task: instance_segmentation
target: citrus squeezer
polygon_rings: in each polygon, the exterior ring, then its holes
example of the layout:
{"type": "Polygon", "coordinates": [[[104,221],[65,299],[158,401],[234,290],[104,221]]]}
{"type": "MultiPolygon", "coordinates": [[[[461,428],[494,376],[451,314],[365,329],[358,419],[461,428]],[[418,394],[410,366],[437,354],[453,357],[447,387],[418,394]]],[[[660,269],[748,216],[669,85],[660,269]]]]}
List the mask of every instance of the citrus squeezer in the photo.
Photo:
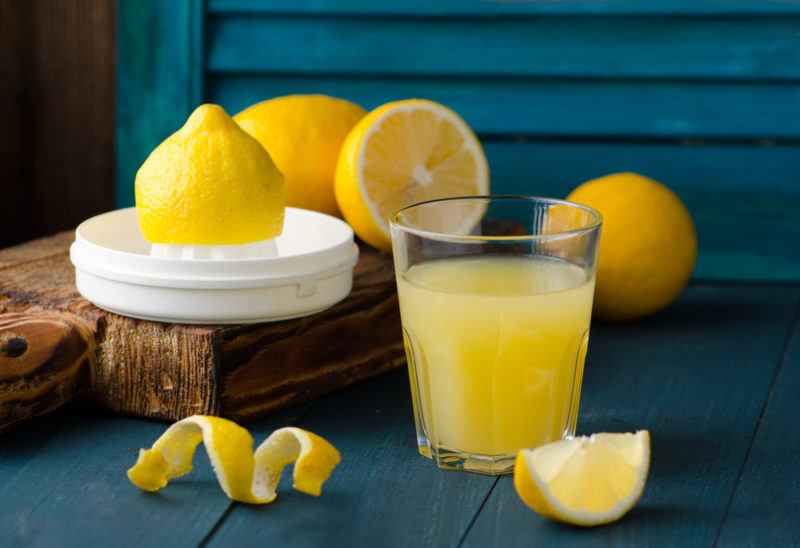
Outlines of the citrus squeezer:
{"type": "Polygon", "coordinates": [[[95,305],[109,311],[141,319],[180,323],[251,323],[282,320],[307,315],[326,309],[346,297],[351,290],[353,270],[359,256],[352,229],[344,222],[329,215],[302,209],[286,208],[283,233],[273,240],[238,246],[179,246],[168,249],[148,243],[140,232],[134,207],[98,215],[80,224],[69,253],[76,270],[76,284],[80,293],[95,305]]]}
{"type": "Polygon", "coordinates": [[[153,150],[137,172],[135,185],[136,207],[109,212],[80,223],[69,255],[76,270],[76,285],[81,295],[102,309],[137,318],[176,323],[251,323],[289,319],[321,311],[343,299],[352,289],[353,268],[359,256],[352,229],[345,222],[326,214],[295,208],[285,208],[283,177],[262,145],[238,126],[219,105],[205,104],[195,109],[184,125],[153,150]]]}

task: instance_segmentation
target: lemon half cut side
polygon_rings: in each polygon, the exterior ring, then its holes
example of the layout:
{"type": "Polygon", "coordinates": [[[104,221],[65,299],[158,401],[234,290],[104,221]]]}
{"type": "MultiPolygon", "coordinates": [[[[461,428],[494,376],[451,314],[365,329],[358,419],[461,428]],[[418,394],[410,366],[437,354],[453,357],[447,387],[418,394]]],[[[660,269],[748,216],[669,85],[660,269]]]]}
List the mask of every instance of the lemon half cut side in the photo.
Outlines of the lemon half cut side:
{"type": "MultiPolygon", "coordinates": [[[[457,196],[489,195],[489,168],[483,149],[478,139],[463,119],[447,107],[429,100],[411,99],[388,103],[372,111],[353,128],[345,140],[340,153],[335,180],[336,199],[345,218],[359,236],[369,244],[384,250],[391,248],[388,218],[393,211],[415,202],[457,196]]],[[[475,225],[485,210],[477,204],[474,211],[457,219],[442,219],[437,231],[459,233],[475,225]]]]}
{"type": "Polygon", "coordinates": [[[634,506],[643,493],[650,464],[650,437],[647,429],[633,433],[602,433],[562,440],[533,449],[525,449],[518,452],[514,475],[514,484],[521,499],[532,509],[543,516],[574,525],[587,526],[601,525],[618,520],[634,506]]]}

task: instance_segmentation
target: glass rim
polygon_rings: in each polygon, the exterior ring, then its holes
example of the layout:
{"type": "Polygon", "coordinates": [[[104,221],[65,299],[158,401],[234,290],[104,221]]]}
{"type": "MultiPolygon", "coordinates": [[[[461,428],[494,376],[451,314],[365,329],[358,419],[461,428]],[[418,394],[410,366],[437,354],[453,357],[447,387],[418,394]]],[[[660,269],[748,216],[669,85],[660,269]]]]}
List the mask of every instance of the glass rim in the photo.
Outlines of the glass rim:
{"type": "Polygon", "coordinates": [[[520,242],[559,239],[584,234],[599,228],[603,222],[603,216],[598,210],[586,205],[562,199],[528,195],[478,195],[474,196],[461,196],[440,198],[415,202],[406,205],[396,209],[389,215],[389,225],[397,229],[430,239],[467,243],[496,242],[520,242]],[[539,202],[566,206],[584,211],[592,216],[593,220],[584,226],[545,234],[532,234],[503,236],[485,235],[462,235],[421,229],[410,226],[399,221],[399,217],[404,211],[421,206],[445,202],[474,201],[502,201],[539,202]]]}

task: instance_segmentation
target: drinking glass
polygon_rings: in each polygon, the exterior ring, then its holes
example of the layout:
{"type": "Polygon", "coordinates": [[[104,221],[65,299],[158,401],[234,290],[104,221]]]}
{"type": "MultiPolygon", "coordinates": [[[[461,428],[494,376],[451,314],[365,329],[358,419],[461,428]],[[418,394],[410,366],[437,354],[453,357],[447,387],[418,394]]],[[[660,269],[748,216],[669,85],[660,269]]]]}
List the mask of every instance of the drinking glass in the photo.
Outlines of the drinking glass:
{"type": "Polygon", "coordinates": [[[600,213],[586,206],[555,199],[521,196],[447,198],[417,203],[397,210],[390,217],[391,237],[419,451],[442,468],[497,474],[511,472],[518,449],[529,448],[574,435],[589,331],[601,221],[600,213]]]}

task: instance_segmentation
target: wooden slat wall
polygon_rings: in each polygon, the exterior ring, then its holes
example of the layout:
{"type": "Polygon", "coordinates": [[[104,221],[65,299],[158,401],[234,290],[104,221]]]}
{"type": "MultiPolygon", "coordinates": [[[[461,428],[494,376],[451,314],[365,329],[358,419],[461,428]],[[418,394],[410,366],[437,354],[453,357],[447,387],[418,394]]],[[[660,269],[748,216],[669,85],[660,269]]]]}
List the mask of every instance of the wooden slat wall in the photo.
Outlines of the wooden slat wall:
{"type": "Polygon", "coordinates": [[[800,74],[797,21],[790,17],[765,17],[673,18],[646,16],[637,19],[629,16],[597,17],[576,16],[448,17],[321,16],[284,14],[221,14],[210,19],[208,65],[212,72],[280,72],[454,76],[566,77],[571,78],[695,78],[705,80],[767,78],[782,81],[796,79],[800,74]]]}
{"type": "Polygon", "coordinates": [[[347,15],[358,14],[447,16],[455,14],[467,16],[530,15],[558,14],[613,15],[664,15],[673,16],[766,15],[799,14],[800,8],[797,3],[785,0],[596,0],[465,0],[410,0],[383,2],[371,2],[367,0],[294,0],[290,2],[283,0],[208,0],[209,11],[213,13],[275,13],[347,15]]]}
{"type": "MultiPolygon", "coordinates": [[[[258,100],[290,93],[326,93],[347,98],[370,108],[395,98],[424,97],[443,102],[461,113],[480,135],[489,155],[493,191],[563,196],[583,180],[615,171],[634,170],[664,181],[680,194],[694,214],[700,235],[701,253],[695,278],[793,281],[800,279],[800,223],[795,212],[800,204],[800,3],[733,0],[609,0],[510,2],[427,0],[376,2],[353,0],[208,0],[193,33],[202,34],[201,75],[177,80],[199,87],[202,100],[217,102],[233,113],[258,100]]],[[[148,147],[139,147],[138,164],[148,147]]]]}
{"type": "Polygon", "coordinates": [[[24,82],[22,77],[24,64],[22,32],[26,15],[24,11],[8,3],[0,3],[0,121],[0,174],[0,190],[2,190],[2,215],[0,215],[0,247],[21,241],[25,235],[27,227],[24,220],[28,204],[28,193],[24,183],[25,163],[26,159],[23,141],[23,112],[24,82]]]}
{"type": "Polygon", "coordinates": [[[134,179],[138,168],[155,146],[181,126],[188,114],[202,101],[201,88],[203,70],[202,43],[203,15],[202,0],[163,1],[159,0],[119,0],[118,40],[117,107],[116,204],[123,208],[134,204],[134,179]]]}
{"type": "Polygon", "coordinates": [[[0,2],[0,192],[2,196],[2,211],[0,215],[0,247],[38,236],[74,227],[79,221],[113,207],[114,102],[115,36],[116,4],[113,0],[22,0],[0,2]]]}

